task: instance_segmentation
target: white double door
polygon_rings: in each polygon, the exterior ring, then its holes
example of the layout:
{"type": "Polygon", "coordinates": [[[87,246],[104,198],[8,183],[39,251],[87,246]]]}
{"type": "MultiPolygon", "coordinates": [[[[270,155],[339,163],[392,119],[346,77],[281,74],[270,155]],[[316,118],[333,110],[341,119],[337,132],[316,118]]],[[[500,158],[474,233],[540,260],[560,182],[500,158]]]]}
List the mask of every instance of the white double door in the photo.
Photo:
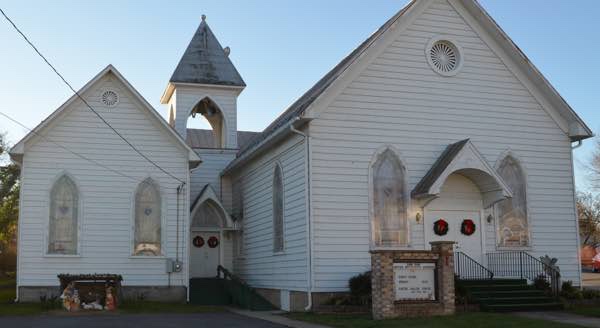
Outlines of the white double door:
{"type": "Polygon", "coordinates": [[[190,278],[202,278],[215,277],[217,274],[217,268],[220,262],[221,233],[218,231],[191,231],[190,242],[190,278]]]}
{"type": "Polygon", "coordinates": [[[460,252],[464,253],[479,263],[483,263],[482,225],[480,211],[448,210],[432,210],[426,211],[425,226],[425,234],[427,242],[436,241],[455,241],[455,252],[460,252]],[[448,223],[448,232],[444,235],[439,235],[434,232],[434,223],[439,220],[443,220],[448,223]],[[461,227],[464,221],[471,219],[475,224],[475,229],[473,233],[469,235],[461,232],[461,227]]]}

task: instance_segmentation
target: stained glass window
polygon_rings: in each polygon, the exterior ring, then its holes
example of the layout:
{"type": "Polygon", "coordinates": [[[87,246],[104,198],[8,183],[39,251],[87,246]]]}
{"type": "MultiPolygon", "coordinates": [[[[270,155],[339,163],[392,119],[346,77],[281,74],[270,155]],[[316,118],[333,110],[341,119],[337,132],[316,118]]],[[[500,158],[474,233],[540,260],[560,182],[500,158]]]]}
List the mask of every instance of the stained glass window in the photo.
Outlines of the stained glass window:
{"type": "Polygon", "coordinates": [[[161,255],[161,198],[159,189],[156,183],[150,177],[139,184],[135,197],[135,222],[134,245],[134,255],[139,256],[156,256],[161,255]]]}
{"type": "Polygon", "coordinates": [[[498,218],[498,245],[504,247],[524,247],[529,245],[529,233],[527,205],[526,184],[524,172],[516,159],[508,155],[501,162],[497,170],[499,174],[507,184],[513,193],[513,197],[499,202],[496,206],[496,214],[498,218]]]}
{"type": "Polygon", "coordinates": [[[279,252],[284,250],[284,222],[283,224],[284,217],[284,213],[283,178],[281,167],[280,165],[276,165],[274,170],[273,185],[273,246],[274,252],[279,252]]]}
{"type": "Polygon", "coordinates": [[[392,151],[388,149],[382,153],[372,167],[373,187],[373,215],[372,222],[373,242],[375,246],[395,246],[404,245],[408,244],[407,211],[408,195],[405,180],[405,176],[406,170],[398,158],[392,151]]]}
{"type": "Polygon", "coordinates": [[[211,200],[207,200],[202,203],[194,215],[192,222],[192,227],[222,227],[224,219],[222,214],[222,210],[211,200]]]}
{"type": "Polygon", "coordinates": [[[78,205],[79,199],[78,190],[74,182],[68,176],[64,175],[56,181],[51,190],[50,199],[49,237],[48,244],[48,254],[60,254],[73,255],[77,254],[78,230],[78,205]]]}

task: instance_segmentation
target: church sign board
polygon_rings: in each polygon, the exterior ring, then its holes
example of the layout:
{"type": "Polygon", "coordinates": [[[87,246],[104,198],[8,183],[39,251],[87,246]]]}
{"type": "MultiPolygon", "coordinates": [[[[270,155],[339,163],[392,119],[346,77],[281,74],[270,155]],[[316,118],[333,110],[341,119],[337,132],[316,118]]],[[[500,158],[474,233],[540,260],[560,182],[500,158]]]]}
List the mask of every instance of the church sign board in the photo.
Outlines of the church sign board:
{"type": "Polygon", "coordinates": [[[395,301],[436,301],[435,274],[436,264],[431,262],[405,262],[403,263],[394,263],[393,266],[394,279],[395,301]]]}

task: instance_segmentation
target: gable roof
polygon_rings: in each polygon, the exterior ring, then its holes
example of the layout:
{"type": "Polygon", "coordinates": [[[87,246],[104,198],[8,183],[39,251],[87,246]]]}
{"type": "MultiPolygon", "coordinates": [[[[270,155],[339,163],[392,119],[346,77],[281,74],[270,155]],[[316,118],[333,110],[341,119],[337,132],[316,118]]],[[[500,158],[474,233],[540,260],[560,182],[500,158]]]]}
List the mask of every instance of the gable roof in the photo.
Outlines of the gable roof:
{"type": "MultiPolygon", "coordinates": [[[[169,134],[188,152],[188,161],[197,165],[203,161],[200,158],[185,142],[181,137],[165,120],[121,74],[114,66],[108,65],[80,89],[76,92],[81,96],[90,89],[103,77],[107,74],[111,73],[124,85],[127,90],[133,94],[134,98],[138,100],[169,134]]],[[[25,143],[34,136],[40,134],[41,130],[49,125],[65,110],[79,98],[78,94],[73,94],[72,96],[33,129],[11,148],[10,153],[11,158],[19,162],[19,157],[23,155],[25,143]]]]}
{"type": "Polygon", "coordinates": [[[206,22],[203,14],[201,23],[185,51],[169,81],[171,83],[191,83],[236,86],[245,87],[245,83],[226,53],[206,22]]]}
{"type": "Polygon", "coordinates": [[[417,184],[412,191],[412,195],[414,196],[427,193],[436,180],[440,177],[443,172],[450,164],[469,141],[469,139],[465,139],[449,145],[448,145],[442,154],[438,158],[428,171],[417,184]]]}
{"type": "Polygon", "coordinates": [[[449,145],[448,145],[429,170],[422,178],[413,189],[411,193],[412,197],[418,199],[429,199],[438,197],[442,187],[450,174],[456,173],[465,176],[475,183],[481,192],[484,208],[486,208],[513,195],[511,189],[502,178],[485,159],[468,138],[449,145]]]}
{"type": "MultiPolygon", "coordinates": [[[[333,83],[350,67],[379,39],[393,26],[402,19],[407,19],[411,9],[419,1],[413,0],[387,21],[376,31],[347,56],[269,125],[244,148],[238,154],[238,158],[250,151],[254,151],[255,146],[271,136],[279,128],[285,125],[294,119],[303,116],[316,99],[326,92],[333,83]]],[[[542,89],[543,93],[557,108],[560,113],[570,124],[568,133],[572,141],[582,140],[593,136],[592,131],[549,83],[526,56],[502,30],[480,5],[476,0],[457,0],[451,2],[458,2],[470,10],[472,15],[482,24],[488,27],[490,33],[498,43],[503,44],[511,56],[522,59],[516,63],[530,76],[537,87],[542,89]]]]}

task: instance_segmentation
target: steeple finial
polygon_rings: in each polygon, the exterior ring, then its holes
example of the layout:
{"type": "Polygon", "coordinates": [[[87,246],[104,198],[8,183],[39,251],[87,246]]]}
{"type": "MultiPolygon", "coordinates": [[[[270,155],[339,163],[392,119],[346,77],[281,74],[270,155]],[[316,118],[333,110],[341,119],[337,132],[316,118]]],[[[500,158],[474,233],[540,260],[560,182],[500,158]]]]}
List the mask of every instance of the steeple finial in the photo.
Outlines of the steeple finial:
{"type": "Polygon", "coordinates": [[[201,20],[204,22],[206,19],[206,15],[204,14],[201,15],[201,20]]]}

